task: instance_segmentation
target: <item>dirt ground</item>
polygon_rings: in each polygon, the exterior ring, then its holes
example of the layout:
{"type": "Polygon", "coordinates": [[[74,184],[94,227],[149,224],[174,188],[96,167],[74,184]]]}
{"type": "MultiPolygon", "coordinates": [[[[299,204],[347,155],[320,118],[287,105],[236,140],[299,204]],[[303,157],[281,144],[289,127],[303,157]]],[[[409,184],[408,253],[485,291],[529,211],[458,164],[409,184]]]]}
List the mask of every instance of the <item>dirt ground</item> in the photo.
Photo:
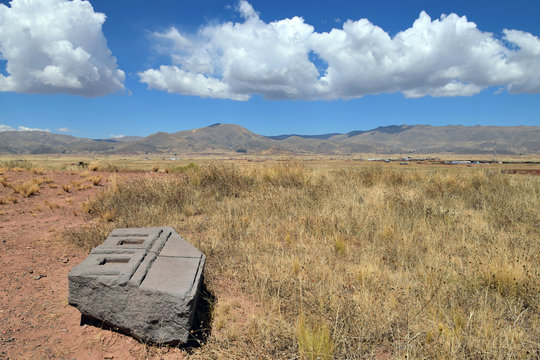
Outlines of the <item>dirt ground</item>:
{"type": "Polygon", "coordinates": [[[59,240],[59,234],[65,229],[82,226],[88,222],[82,211],[82,203],[107,187],[110,176],[131,177],[140,175],[125,173],[118,174],[94,173],[89,175],[103,177],[102,183],[96,186],[81,172],[55,172],[49,171],[39,174],[25,172],[6,172],[0,176],[8,185],[0,185],[0,359],[138,359],[153,358],[176,359],[184,357],[185,352],[179,349],[150,347],[122,334],[88,325],[82,325],[80,312],[68,304],[68,272],[86,257],[85,251],[66,245],[59,240]],[[15,194],[11,186],[35,178],[46,179],[40,186],[39,192],[26,198],[19,194],[15,194]],[[63,185],[70,186],[69,193],[63,189],[63,185]]]}

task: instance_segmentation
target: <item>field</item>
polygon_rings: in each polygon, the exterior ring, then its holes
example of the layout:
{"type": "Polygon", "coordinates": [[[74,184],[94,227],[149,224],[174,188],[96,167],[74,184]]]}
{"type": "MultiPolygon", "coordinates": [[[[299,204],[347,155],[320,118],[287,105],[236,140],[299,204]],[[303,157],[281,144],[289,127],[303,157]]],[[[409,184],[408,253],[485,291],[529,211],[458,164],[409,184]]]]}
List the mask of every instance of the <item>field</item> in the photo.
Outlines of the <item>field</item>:
{"type": "MultiPolygon", "coordinates": [[[[431,164],[401,165],[324,159],[268,161],[258,159],[180,162],[162,160],[90,159],[85,170],[75,165],[76,159],[34,159],[30,162],[5,162],[0,174],[0,202],[1,236],[9,240],[1,256],[3,269],[10,266],[14,254],[23,254],[27,246],[53,258],[69,253],[72,258],[55,271],[58,281],[49,276],[41,281],[6,269],[0,279],[1,289],[12,292],[2,296],[3,309],[9,316],[1,322],[6,355],[16,358],[94,358],[101,356],[144,358],[300,358],[304,359],[399,358],[538,358],[540,352],[540,176],[501,173],[501,169],[517,168],[511,165],[447,166],[431,164]],[[208,336],[200,347],[189,349],[160,348],[136,342],[123,335],[92,327],[79,329],[77,311],[66,305],[67,272],[115,227],[170,226],[207,255],[205,279],[210,306],[208,336]],[[39,290],[40,301],[56,304],[54,321],[46,323],[52,333],[65,328],[70,331],[46,346],[35,346],[48,333],[43,324],[32,323],[33,331],[17,319],[23,310],[26,317],[38,315],[35,303],[21,309],[9,299],[18,292],[13,276],[29,282],[50,281],[55,294],[48,294],[48,287],[27,291],[27,297],[39,290]],[[67,219],[69,224],[49,232],[45,223],[33,229],[34,239],[20,238],[24,245],[17,245],[16,223],[36,212],[41,219],[48,213],[67,219]],[[31,185],[46,178],[31,195],[31,185]],[[14,340],[7,342],[6,331],[14,340]]],[[[47,257],[38,261],[47,267],[47,257]]]]}

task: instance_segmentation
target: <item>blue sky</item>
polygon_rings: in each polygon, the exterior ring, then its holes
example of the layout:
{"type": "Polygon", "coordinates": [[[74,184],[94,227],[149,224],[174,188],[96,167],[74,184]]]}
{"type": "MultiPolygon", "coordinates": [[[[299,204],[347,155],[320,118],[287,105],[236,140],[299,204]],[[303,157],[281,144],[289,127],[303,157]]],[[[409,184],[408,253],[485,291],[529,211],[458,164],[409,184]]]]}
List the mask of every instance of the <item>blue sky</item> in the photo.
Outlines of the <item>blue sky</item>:
{"type": "MultiPolygon", "coordinates": [[[[177,1],[99,0],[89,1],[93,9],[64,7],[50,13],[58,18],[45,28],[33,27],[45,10],[39,7],[13,11],[15,1],[0,13],[0,72],[4,77],[0,84],[0,129],[36,128],[94,138],[107,138],[113,135],[147,135],[160,131],[171,132],[205,126],[218,122],[239,124],[259,134],[272,135],[289,133],[314,134],[368,129],[392,124],[540,125],[540,41],[540,2],[532,1],[338,1],[177,1]],[[21,23],[30,22],[30,30],[43,35],[28,38],[21,23]],[[44,50],[50,58],[32,63],[44,50]],[[93,68],[101,81],[87,80],[93,68]],[[357,36],[356,42],[346,42],[345,37],[357,36]],[[90,61],[76,50],[85,49],[90,61]],[[66,51],[64,37],[73,44],[66,51]],[[410,32],[408,37],[398,35],[406,30],[410,32]],[[270,24],[281,21],[282,26],[274,27],[270,24]],[[505,34],[504,29],[519,31],[505,34]],[[23,59],[21,49],[27,52],[23,59]]],[[[46,0],[55,6],[65,5],[63,0],[46,0]]]]}

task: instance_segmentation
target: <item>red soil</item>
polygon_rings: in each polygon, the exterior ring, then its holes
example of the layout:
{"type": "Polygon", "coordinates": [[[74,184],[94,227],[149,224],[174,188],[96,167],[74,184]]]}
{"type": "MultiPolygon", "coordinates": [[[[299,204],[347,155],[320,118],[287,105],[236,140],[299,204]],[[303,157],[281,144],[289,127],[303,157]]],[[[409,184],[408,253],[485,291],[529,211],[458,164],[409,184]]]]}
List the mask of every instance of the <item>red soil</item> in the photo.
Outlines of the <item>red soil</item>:
{"type": "MultiPolygon", "coordinates": [[[[89,223],[81,208],[82,203],[104,189],[108,183],[107,179],[114,174],[100,173],[89,174],[103,176],[102,185],[95,186],[78,172],[48,172],[41,175],[28,172],[7,172],[0,176],[7,179],[8,186],[0,186],[0,359],[132,359],[157,358],[173,359],[183,358],[186,353],[178,349],[149,347],[128,336],[88,325],[80,326],[80,312],[68,304],[68,272],[87,256],[84,251],[62,243],[59,234],[65,229],[79,227],[89,223]],[[10,186],[36,178],[49,178],[53,182],[41,184],[40,192],[27,198],[14,192],[10,186]],[[81,183],[89,188],[77,190],[73,183],[81,183]],[[67,193],[62,189],[62,185],[71,185],[71,192],[67,193]]],[[[138,175],[119,172],[119,177],[128,178],[138,175]]]]}

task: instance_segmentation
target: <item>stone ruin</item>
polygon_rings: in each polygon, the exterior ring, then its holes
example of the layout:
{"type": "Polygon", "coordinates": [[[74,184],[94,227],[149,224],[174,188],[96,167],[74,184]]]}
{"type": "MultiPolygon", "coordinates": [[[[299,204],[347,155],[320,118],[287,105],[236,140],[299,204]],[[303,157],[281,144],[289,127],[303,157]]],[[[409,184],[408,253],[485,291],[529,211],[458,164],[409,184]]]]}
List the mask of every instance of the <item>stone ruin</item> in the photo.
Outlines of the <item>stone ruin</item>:
{"type": "Polygon", "coordinates": [[[112,232],[103,244],[93,249],[85,260],[71,270],[68,277],[69,285],[69,303],[79,309],[82,314],[98,320],[129,333],[142,341],[161,344],[170,343],[185,343],[189,340],[191,327],[199,295],[205,262],[205,256],[197,249],[188,243],[170,227],[157,227],[155,228],[139,228],[117,229],[112,232]]]}

